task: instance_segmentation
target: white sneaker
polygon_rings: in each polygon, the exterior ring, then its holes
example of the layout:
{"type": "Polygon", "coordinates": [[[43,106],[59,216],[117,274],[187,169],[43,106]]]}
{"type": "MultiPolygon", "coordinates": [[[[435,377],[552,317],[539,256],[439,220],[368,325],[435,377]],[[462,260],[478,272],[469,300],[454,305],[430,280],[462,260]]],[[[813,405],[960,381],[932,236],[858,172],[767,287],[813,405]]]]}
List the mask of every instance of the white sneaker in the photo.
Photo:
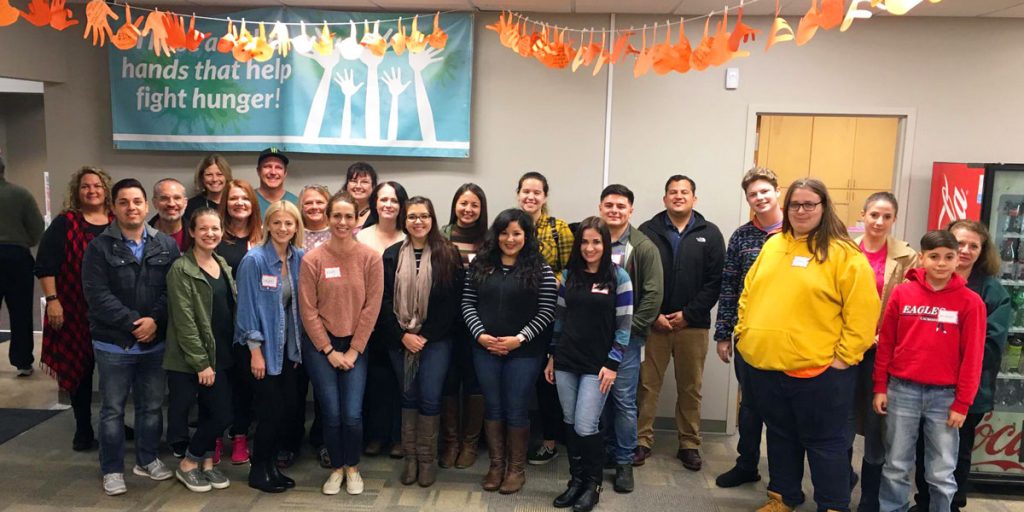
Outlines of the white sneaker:
{"type": "Polygon", "coordinates": [[[126,487],[123,473],[111,473],[103,475],[103,489],[107,496],[114,496],[126,493],[126,487]]]}
{"type": "Polygon", "coordinates": [[[356,472],[357,473],[348,473],[345,478],[346,492],[351,495],[358,495],[362,493],[364,489],[364,484],[362,479],[360,473],[356,472]]]}
{"type": "Polygon", "coordinates": [[[339,472],[332,472],[322,487],[322,493],[326,495],[334,495],[339,494],[344,477],[343,473],[339,472]]]}
{"type": "Polygon", "coordinates": [[[153,480],[160,481],[167,480],[174,477],[174,472],[169,469],[159,458],[155,458],[153,461],[144,467],[137,465],[133,466],[133,472],[135,475],[148,477],[153,480]]]}

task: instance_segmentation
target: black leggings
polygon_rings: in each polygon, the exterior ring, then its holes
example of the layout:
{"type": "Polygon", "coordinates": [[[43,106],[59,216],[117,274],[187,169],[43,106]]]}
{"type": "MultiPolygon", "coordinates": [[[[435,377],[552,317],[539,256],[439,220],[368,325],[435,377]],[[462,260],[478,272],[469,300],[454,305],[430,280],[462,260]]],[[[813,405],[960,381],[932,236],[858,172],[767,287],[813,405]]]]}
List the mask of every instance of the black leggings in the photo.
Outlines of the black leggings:
{"type": "Polygon", "coordinates": [[[76,424],[76,432],[86,433],[93,432],[91,421],[91,409],[93,390],[93,378],[95,362],[89,364],[82,376],[78,387],[70,394],[71,404],[76,424]]]}
{"type": "Polygon", "coordinates": [[[254,437],[253,462],[268,462],[274,460],[279,451],[288,448],[287,434],[291,424],[295,417],[297,388],[299,383],[299,371],[293,362],[284,360],[281,373],[275,376],[267,375],[262,380],[255,380],[255,390],[256,414],[258,422],[254,437]]]}
{"type": "Polygon", "coordinates": [[[215,448],[215,442],[231,423],[231,386],[227,371],[216,371],[213,386],[204,386],[199,383],[197,374],[174,371],[166,371],[169,390],[169,414],[173,410],[186,418],[190,405],[198,401],[199,410],[198,425],[188,444],[186,455],[189,459],[198,462],[210,457],[215,448]]]}
{"type": "Polygon", "coordinates": [[[234,364],[230,372],[232,384],[232,397],[231,406],[233,413],[233,420],[230,430],[230,436],[247,435],[252,419],[253,414],[254,378],[251,372],[251,355],[250,350],[246,345],[234,344],[232,347],[234,364]]]}

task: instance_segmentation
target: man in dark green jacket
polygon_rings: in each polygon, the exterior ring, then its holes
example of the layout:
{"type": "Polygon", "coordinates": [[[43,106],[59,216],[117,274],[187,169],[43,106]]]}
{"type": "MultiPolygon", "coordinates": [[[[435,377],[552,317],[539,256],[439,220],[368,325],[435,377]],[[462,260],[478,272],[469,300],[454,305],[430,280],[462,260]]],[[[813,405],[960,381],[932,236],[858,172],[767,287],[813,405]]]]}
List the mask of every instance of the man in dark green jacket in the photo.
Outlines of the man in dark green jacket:
{"type": "Polygon", "coordinates": [[[610,426],[606,442],[607,450],[616,467],[614,490],[620,493],[630,493],[634,488],[632,469],[635,460],[637,465],[643,464],[645,457],[635,455],[637,448],[637,393],[640,369],[641,351],[652,324],[658,315],[663,297],[663,270],[658,249],[650,239],[629,223],[633,210],[634,193],[622,184],[608,185],[602,192],[598,211],[611,232],[613,262],[625,269],[632,280],[634,299],[631,336],[608,401],[605,424],[610,426]]]}

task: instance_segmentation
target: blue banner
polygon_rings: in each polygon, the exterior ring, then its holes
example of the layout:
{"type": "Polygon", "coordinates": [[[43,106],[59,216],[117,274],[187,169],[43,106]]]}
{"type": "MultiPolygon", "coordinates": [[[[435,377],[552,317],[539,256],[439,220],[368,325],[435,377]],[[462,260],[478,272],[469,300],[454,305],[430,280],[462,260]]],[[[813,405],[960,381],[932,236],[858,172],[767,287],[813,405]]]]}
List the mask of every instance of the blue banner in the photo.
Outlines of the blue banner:
{"type": "Polygon", "coordinates": [[[201,42],[195,53],[182,49],[170,56],[157,56],[152,49],[152,37],[143,37],[133,50],[123,51],[110,47],[109,60],[114,147],[120,149],[211,151],[256,151],[272,145],[286,151],[349,154],[430,157],[469,157],[473,32],[474,15],[463,13],[440,14],[439,25],[447,35],[447,41],[429,37],[434,30],[434,15],[419,15],[417,30],[428,37],[417,45],[412,26],[413,16],[390,13],[349,13],[306,9],[266,8],[227,14],[239,34],[243,27],[255,38],[260,34],[259,22],[263,20],[265,37],[272,44],[284,40],[271,34],[275,30],[287,30],[290,52],[242,62],[216,48],[228,30],[225,21],[195,20],[196,30],[212,35],[201,42]],[[374,33],[390,42],[393,34],[408,42],[405,48],[393,48],[390,43],[380,56],[381,43],[374,33]],[[358,44],[376,40],[376,47],[358,44]]]}

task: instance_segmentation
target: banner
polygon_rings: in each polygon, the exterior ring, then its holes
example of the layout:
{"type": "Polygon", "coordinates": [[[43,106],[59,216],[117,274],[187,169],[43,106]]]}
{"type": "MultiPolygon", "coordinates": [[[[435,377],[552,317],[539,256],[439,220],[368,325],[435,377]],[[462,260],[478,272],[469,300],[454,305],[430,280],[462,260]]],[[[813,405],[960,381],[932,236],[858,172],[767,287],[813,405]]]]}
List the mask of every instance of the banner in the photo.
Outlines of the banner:
{"type": "MultiPolygon", "coordinates": [[[[269,146],[297,152],[428,157],[469,157],[473,14],[441,13],[438,25],[449,35],[442,49],[426,46],[416,53],[406,47],[400,56],[389,46],[381,57],[358,43],[367,32],[374,33],[374,22],[380,20],[378,32],[386,40],[397,33],[411,34],[413,16],[391,13],[349,13],[306,9],[266,8],[227,14],[237,30],[245,29],[256,37],[262,29],[269,33],[277,21],[285,22],[293,45],[286,57],[277,52],[266,62],[239,62],[229,53],[218,53],[217,44],[228,28],[224,21],[196,19],[196,30],[210,34],[195,52],[180,50],[170,56],[156,56],[147,37],[129,51],[109,49],[109,62],[114,148],[123,149],[210,151],[257,151],[269,146]]],[[[435,15],[418,16],[418,31],[430,33],[435,15]]]]}

